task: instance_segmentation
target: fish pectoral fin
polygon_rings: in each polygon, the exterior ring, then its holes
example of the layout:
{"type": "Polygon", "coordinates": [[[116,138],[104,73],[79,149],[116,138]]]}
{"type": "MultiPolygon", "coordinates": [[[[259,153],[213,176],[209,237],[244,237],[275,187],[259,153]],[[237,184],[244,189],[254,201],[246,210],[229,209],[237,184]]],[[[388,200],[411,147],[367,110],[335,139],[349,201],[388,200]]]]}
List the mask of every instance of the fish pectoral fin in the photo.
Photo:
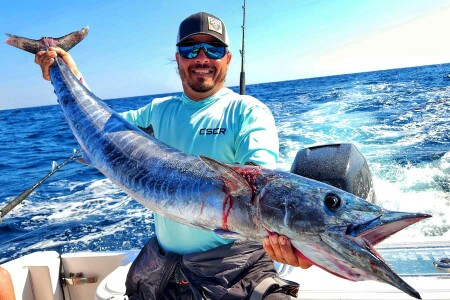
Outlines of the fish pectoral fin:
{"type": "Polygon", "coordinates": [[[238,196],[242,195],[246,193],[250,196],[252,195],[252,190],[248,182],[236,171],[233,168],[226,164],[205,156],[200,156],[200,159],[209,167],[218,174],[219,177],[223,180],[225,184],[228,189],[229,194],[233,196],[238,196]]]}
{"type": "Polygon", "coordinates": [[[215,233],[221,237],[221,238],[226,239],[234,239],[232,240],[242,239],[242,235],[236,232],[222,229],[218,228],[220,229],[215,229],[214,232],[215,233]]]}
{"type": "Polygon", "coordinates": [[[82,156],[74,159],[76,161],[80,163],[88,166],[92,166],[92,162],[91,161],[87,156],[88,155],[83,154],[82,156]]]}

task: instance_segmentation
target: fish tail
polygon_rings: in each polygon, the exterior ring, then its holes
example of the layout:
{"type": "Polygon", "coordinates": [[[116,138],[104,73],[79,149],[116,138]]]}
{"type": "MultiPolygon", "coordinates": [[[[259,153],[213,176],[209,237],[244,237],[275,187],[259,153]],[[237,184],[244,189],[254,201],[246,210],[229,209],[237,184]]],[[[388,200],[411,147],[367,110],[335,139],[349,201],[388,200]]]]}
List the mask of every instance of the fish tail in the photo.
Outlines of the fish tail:
{"type": "Polygon", "coordinates": [[[78,31],[73,32],[59,38],[43,37],[39,40],[35,40],[31,39],[10,34],[7,33],[8,38],[5,42],[10,45],[34,54],[40,51],[46,51],[50,47],[59,47],[66,51],[68,51],[86,37],[89,31],[89,27],[87,26],[78,31]]]}

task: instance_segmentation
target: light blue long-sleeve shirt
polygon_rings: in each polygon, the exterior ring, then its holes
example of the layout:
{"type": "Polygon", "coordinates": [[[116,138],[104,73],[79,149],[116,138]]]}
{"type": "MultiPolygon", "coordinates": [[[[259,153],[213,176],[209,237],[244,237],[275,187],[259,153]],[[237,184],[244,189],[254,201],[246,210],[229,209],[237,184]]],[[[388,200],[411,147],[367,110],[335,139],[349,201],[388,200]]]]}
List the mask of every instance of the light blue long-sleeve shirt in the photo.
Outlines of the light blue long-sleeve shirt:
{"type": "MultiPolygon", "coordinates": [[[[201,101],[193,101],[185,95],[167,97],[154,99],[151,103],[139,109],[122,113],[123,117],[139,127],[146,128],[151,124],[153,128],[155,137],[170,146],[193,155],[204,155],[225,163],[241,163],[252,162],[274,168],[279,157],[279,146],[278,137],[273,116],[267,106],[251,96],[242,96],[227,88],[223,88],[217,93],[201,101]]],[[[232,242],[232,240],[225,240],[213,232],[199,229],[175,222],[158,214],[154,214],[156,235],[161,246],[167,251],[183,254],[208,250],[232,242]]]]}

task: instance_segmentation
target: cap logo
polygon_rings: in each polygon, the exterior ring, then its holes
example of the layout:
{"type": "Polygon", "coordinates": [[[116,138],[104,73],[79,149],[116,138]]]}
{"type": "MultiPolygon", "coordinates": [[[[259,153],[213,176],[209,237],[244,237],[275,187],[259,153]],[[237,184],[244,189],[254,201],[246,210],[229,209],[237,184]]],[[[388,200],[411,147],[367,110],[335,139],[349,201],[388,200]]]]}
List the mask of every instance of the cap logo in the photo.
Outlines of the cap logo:
{"type": "Polygon", "coordinates": [[[212,31],[219,32],[217,33],[223,34],[222,31],[222,25],[221,21],[215,18],[208,16],[208,29],[212,31]]]}

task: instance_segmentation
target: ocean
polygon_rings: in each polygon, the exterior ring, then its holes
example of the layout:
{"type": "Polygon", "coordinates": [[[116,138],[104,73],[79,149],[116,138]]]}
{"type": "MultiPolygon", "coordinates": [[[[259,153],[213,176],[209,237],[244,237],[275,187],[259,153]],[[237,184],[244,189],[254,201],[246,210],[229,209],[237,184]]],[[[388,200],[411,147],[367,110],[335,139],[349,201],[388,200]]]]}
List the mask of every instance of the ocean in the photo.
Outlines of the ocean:
{"type": "MultiPolygon", "coordinates": [[[[297,152],[304,147],[337,143],[353,143],[366,158],[372,174],[378,204],[388,209],[429,213],[432,218],[409,227],[393,236],[392,240],[424,240],[438,237],[450,242],[450,64],[427,66],[252,85],[247,86],[247,93],[267,104],[274,114],[280,138],[280,154],[279,169],[289,170],[297,152]]],[[[3,218],[0,228],[0,264],[35,251],[54,250],[59,252],[124,250],[141,248],[154,233],[152,213],[119,190],[96,169],[71,161],[35,190],[30,196],[3,218]]],[[[78,146],[55,101],[55,106],[0,110],[0,209],[51,171],[53,161],[60,163],[70,156],[78,146]]],[[[145,106],[154,98],[169,95],[165,94],[107,100],[108,104],[118,112],[145,106]]]]}

